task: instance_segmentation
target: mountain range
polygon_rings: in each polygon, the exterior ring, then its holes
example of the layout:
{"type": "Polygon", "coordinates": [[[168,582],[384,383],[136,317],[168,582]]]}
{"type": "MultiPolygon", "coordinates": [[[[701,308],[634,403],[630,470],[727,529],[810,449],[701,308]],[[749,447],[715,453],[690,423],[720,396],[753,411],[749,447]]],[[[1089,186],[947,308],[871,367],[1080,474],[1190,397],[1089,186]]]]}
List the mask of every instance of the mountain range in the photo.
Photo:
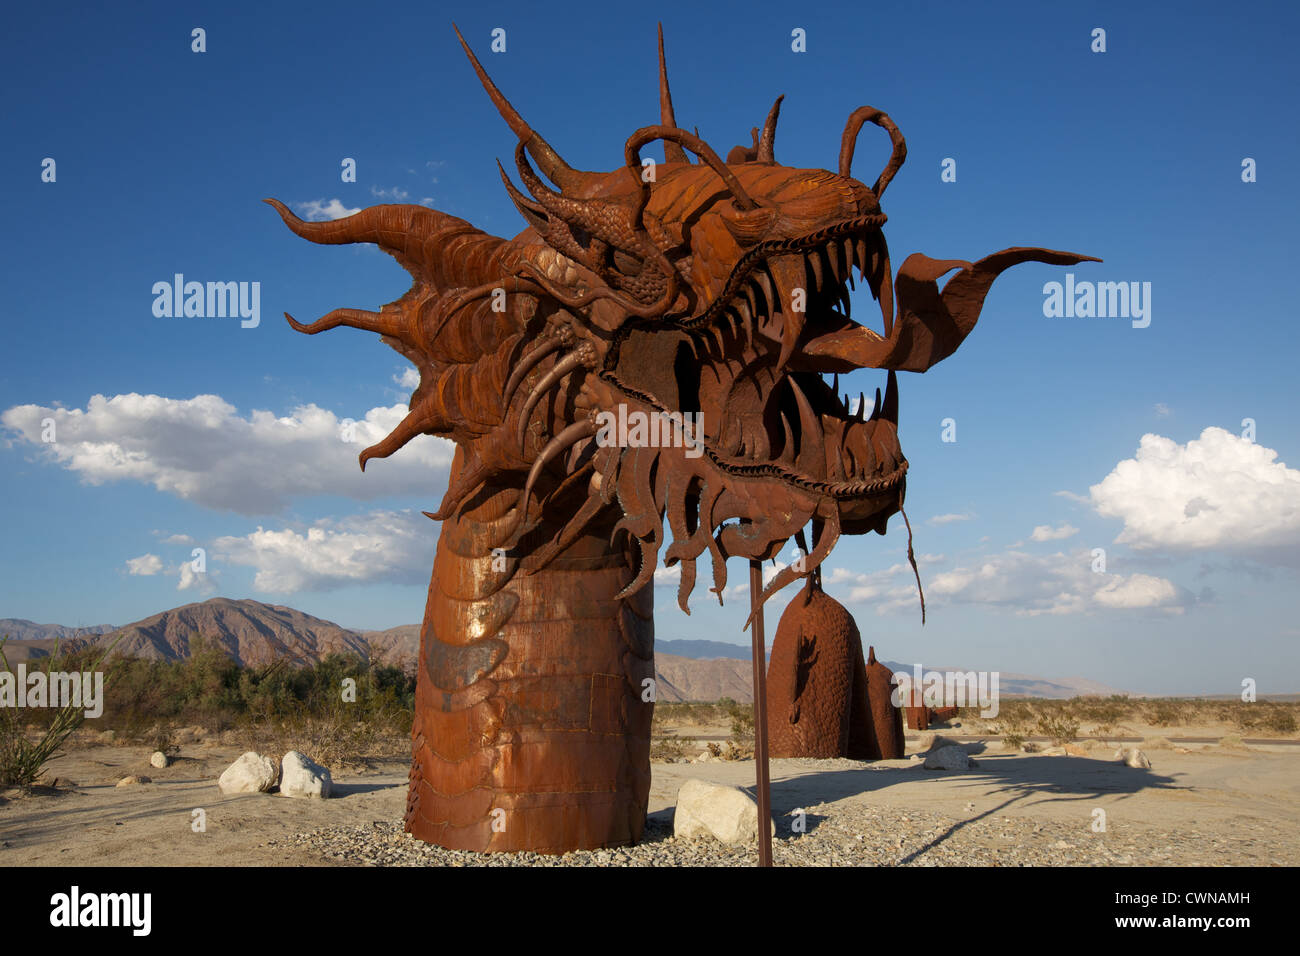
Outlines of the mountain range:
{"type": "MultiPolygon", "coordinates": [[[[39,624],[21,619],[0,619],[0,637],[11,637],[2,647],[10,664],[46,657],[57,647],[71,651],[91,646],[107,647],[114,641],[113,653],[158,660],[175,660],[189,657],[196,636],[215,642],[227,655],[243,666],[264,665],[281,658],[300,665],[314,664],[330,653],[349,653],[413,669],[418,656],[420,625],[412,624],[377,631],[353,630],[288,607],[244,599],[215,598],[162,612],[125,626],[71,627],[39,624]]],[[[659,701],[710,701],[725,697],[746,702],[752,700],[752,666],[749,646],[706,640],[656,640],[656,666],[659,701]]],[[[1066,698],[1083,694],[1108,695],[1126,693],[1083,678],[1053,679],[1001,672],[1000,693],[1010,696],[1066,698]]],[[[893,670],[912,671],[912,664],[881,661],[893,670]]],[[[927,670],[962,670],[926,665],[927,670]]]]}

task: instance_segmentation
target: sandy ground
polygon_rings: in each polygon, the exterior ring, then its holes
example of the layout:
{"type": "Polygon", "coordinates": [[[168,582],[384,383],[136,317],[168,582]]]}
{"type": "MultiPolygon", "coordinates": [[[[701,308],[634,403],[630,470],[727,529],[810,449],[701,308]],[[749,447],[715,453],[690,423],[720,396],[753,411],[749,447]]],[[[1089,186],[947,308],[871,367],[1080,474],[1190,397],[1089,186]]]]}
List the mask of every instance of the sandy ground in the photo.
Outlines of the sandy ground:
{"type": "MultiPolygon", "coordinates": [[[[921,770],[896,760],[862,768],[779,760],[772,762],[772,802],[776,815],[816,805],[819,816],[861,806],[938,812],[954,823],[995,817],[1074,826],[1086,837],[1096,808],[1105,809],[1110,827],[1141,833],[1166,857],[1132,862],[1206,863],[1206,848],[1247,838],[1259,848],[1251,862],[1300,865],[1300,747],[1192,748],[1190,753],[1151,749],[1152,770],[1137,770],[1112,762],[1110,748],[1094,750],[1096,757],[1059,757],[1001,751],[992,741],[972,771],[951,773],[921,770]]],[[[382,761],[367,772],[335,775],[337,798],[324,801],[292,799],[273,794],[221,796],[215,778],[239,753],[236,747],[205,745],[186,746],[168,769],[150,768],[148,749],[110,746],[73,750],[50,765],[51,774],[75,782],[74,788],[0,795],[0,865],[320,865],[322,858],[285,842],[291,835],[327,826],[399,821],[404,809],[407,767],[404,760],[382,761]],[[153,783],[116,788],[116,781],[131,772],[151,776],[153,783]],[[206,830],[194,832],[195,809],[204,810],[206,830]]],[[[690,777],[752,787],[754,762],[655,763],[650,808],[652,816],[669,820],[680,784],[690,777]]]]}

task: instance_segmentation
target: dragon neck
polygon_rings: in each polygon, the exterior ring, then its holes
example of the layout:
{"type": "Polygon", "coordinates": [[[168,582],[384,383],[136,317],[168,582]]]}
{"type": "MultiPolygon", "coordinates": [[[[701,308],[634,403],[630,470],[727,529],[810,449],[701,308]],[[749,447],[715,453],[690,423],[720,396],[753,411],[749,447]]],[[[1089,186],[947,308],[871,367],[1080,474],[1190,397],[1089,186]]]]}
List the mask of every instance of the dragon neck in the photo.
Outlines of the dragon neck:
{"type": "Polygon", "coordinates": [[[531,541],[544,542],[561,529],[542,524],[511,552],[491,549],[496,530],[507,520],[521,488],[488,484],[442,525],[421,635],[406,829],[418,838],[457,850],[555,852],[635,843],[643,831],[650,784],[650,728],[654,700],[643,682],[654,677],[652,588],[621,600],[615,597],[635,575],[624,549],[609,546],[611,526],[595,525],[544,568],[530,573],[531,541]]]}

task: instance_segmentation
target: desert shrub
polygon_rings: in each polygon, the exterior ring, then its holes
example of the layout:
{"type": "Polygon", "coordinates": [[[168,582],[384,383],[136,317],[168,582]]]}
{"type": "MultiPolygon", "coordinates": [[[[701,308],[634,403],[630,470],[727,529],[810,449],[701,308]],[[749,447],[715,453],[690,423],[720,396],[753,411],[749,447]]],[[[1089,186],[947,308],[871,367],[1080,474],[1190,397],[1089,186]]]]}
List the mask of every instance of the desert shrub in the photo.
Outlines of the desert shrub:
{"type": "Polygon", "coordinates": [[[1072,716],[1068,710],[1063,708],[1054,708],[1038,717],[1037,728],[1039,733],[1049,738],[1053,745],[1059,746],[1072,741],[1077,737],[1080,725],[1078,720],[1072,716]]]}
{"type": "MultiPolygon", "coordinates": [[[[117,741],[144,744],[163,751],[174,750],[173,736],[177,725],[199,725],[213,731],[238,730],[243,738],[299,742],[285,749],[300,749],[327,763],[329,754],[341,761],[409,732],[413,716],[415,680],[400,668],[367,661],[353,655],[331,654],[312,666],[294,667],[286,660],[242,668],[215,642],[196,637],[190,644],[191,657],[169,661],[116,656],[104,664],[106,690],[103,715],[94,722],[99,729],[112,729],[117,741]],[[355,680],[355,701],[344,702],[342,692],[344,679],[355,680]]],[[[50,659],[54,670],[88,670],[93,649],[50,659]]],[[[31,714],[29,720],[51,722],[53,714],[31,714]]]]}
{"type": "Polygon", "coordinates": [[[693,749],[696,742],[692,737],[674,737],[657,738],[653,741],[650,752],[650,759],[667,762],[672,762],[686,757],[688,749],[693,749]]]}
{"type": "Polygon", "coordinates": [[[730,733],[731,741],[739,744],[747,740],[752,740],[755,732],[755,725],[754,708],[752,704],[741,704],[729,698],[724,698],[719,702],[730,721],[730,733]]]}
{"type": "Polygon", "coordinates": [[[1099,730],[1112,728],[1118,725],[1133,712],[1134,702],[1122,695],[1113,695],[1108,697],[1091,696],[1075,698],[1073,710],[1082,721],[1096,724],[1099,730]]]}
{"type": "Polygon", "coordinates": [[[1143,717],[1154,726],[1176,726],[1186,724],[1194,711],[1190,701],[1175,699],[1161,698],[1144,702],[1142,709],[1143,717]]]}
{"type": "MultiPolygon", "coordinates": [[[[15,706],[0,708],[0,787],[29,787],[38,782],[45,773],[45,764],[61,754],[61,747],[86,720],[84,704],[69,703],[63,707],[38,707],[35,733],[29,736],[25,711],[15,706]]],[[[73,670],[65,665],[67,656],[60,656],[57,640],[53,654],[46,658],[45,675],[47,692],[52,692],[51,672],[73,670]]],[[[9,637],[0,638],[0,669],[11,671],[3,648],[9,637]]],[[[99,671],[107,651],[89,666],[75,669],[99,671]]]]}

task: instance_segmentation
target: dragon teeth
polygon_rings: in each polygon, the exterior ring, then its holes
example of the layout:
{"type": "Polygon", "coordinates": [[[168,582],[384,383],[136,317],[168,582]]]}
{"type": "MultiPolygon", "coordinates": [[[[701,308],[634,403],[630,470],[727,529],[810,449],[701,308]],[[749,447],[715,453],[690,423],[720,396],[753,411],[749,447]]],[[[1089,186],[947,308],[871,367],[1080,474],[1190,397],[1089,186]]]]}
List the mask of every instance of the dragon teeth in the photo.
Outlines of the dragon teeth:
{"type": "Polygon", "coordinates": [[[821,260],[821,254],[815,251],[805,257],[813,277],[813,288],[819,290],[823,287],[823,268],[821,260]]]}
{"type": "Polygon", "coordinates": [[[773,315],[776,310],[774,306],[775,300],[772,281],[765,269],[760,269],[756,274],[756,280],[759,292],[761,292],[765,300],[764,305],[767,316],[773,315]]]}

